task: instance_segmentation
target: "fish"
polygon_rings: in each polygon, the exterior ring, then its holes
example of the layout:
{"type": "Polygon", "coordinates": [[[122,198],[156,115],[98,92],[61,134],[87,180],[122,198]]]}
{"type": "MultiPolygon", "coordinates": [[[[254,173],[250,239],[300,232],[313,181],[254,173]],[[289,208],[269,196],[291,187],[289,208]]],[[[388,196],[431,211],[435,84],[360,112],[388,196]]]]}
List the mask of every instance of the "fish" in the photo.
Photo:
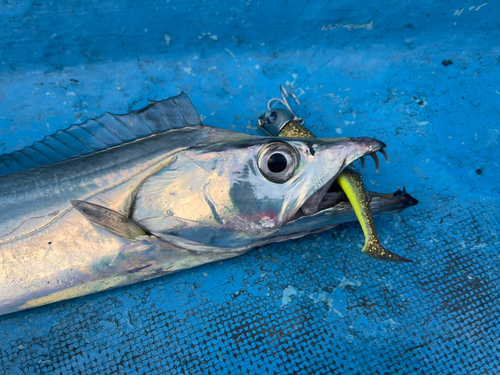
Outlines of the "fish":
{"type": "MultiPolygon", "coordinates": [[[[374,138],[305,138],[258,136],[204,125],[189,98],[183,93],[165,100],[153,102],[144,109],[123,115],[106,114],[57,132],[21,150],[0,157],[0,315],[15,312],[143,281],[213,262],[238,256],[263,245],[290,240],[330,229],[340,224],[356,220],[356,214],[344,193],[331,189],[340,173],[356,160],[383,150],[386,144],[374,138]]],[[[404,191],[391,194],[372,194],[369,205],[373,216],[395,213],[414,205],[416,200],[404,191]]]]}

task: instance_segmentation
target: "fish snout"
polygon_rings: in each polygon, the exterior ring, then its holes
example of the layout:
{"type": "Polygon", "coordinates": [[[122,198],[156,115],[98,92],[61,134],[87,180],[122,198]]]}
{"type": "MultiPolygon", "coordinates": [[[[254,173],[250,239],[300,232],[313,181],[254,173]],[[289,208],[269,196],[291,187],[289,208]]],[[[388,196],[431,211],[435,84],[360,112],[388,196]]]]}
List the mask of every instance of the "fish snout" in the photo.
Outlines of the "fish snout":
{"type": "Polygon", "coordinates": [[[387,153],[384,149],[388,146],[383,142],[374,138],[366,137],[359,137],[355,138],[350,138],[350,144],[352,151],[346,159],[346,166],[351,164],[355,161],[361,162],[361,169],[364,169],[365,165],[365,156],[370,156],[374,161],[377,173],[379,172],[379,166],[380,164],[377,152],[379,152],[384,156],[385,160],[389,163],[389,158],[387,153]]]}
{"type": "Polygon", "coordinates": [[[367,137],[361,136],[363,137],[351,138],[356,142],[357,142],[370,149],[374,152],[379,151],[387,147],[387,145],[383,142],[374,138],[367,137]]]}

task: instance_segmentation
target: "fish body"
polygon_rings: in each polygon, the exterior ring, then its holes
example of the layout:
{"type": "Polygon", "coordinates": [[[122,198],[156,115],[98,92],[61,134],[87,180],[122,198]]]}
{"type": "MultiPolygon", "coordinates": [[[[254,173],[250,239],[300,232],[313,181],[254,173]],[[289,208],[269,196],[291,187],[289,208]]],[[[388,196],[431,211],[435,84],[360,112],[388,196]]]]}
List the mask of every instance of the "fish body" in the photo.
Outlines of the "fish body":
{"type": "MultiPolygon", "coordinates": [[[[255,136],[202,125],[188,98],[183,94],[165,101],[155,103],[144,110],[120,118],[107,116],[82,125],[76,125],[27,149],[1,158],[0,201],[0,315],[146,280],[203,264],[233,257],[265,244],[301,237],[355,219],[355,214],[345,199],[332,200],[327,191],[344,168],[356,159],[382,149],[384,143],[370,138],[301,139],[255,136]],[[86,139],[78,156],[64,138],[68,133],[77,140],[86,139]],[[87,139],[74,136],[83,129],[91,136],[87,139]],[[125,142],[119,141],[127,131],[131,133],[125,142]],[[66,150],[65,155],[55,152],[60,148],[66,150]]],[[[412,204],[406,197],[373,197],[373,215],[396,212],[412,204]]]]}

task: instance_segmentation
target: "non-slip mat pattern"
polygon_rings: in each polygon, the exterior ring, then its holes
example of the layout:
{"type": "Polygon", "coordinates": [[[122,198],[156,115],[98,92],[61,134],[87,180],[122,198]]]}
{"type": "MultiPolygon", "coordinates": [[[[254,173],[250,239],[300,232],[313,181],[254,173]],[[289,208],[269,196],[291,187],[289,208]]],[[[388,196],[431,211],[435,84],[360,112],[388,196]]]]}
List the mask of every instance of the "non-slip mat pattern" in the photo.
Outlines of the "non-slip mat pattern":
{"type": "Polygon", "coordinates": [[[28,334],[2,348],[0,367],[12,369],[11,373],[100,374],[168,373],[207,374],[241,373],[272,374],[294,373],[301,374],[402,374],[415,373],[438,374],[495,374],[498,370],[496,354],[500,348],[498,329],[500,311],[498,303],[500,258],[495,252],[500,239],[495,229],[500,222],[493,212],[499,208],[496,204],[448,205],[432,212],[417,208],[399,217],[381,219],[381,235],[392,249],[412,249],[408,255],[417,261],[411,265],[395,265],[375,262],[357,253],[362,239],[358,226],[351,224],[297,241],[265,247],[235,259],[78,300],[11,315],[9,323],[23,325],[28,334]],[[51,317],[44,328],[42,323],[45,316],[51,317]],[[30,324],[40,327],[33,333],[30,324]]]}

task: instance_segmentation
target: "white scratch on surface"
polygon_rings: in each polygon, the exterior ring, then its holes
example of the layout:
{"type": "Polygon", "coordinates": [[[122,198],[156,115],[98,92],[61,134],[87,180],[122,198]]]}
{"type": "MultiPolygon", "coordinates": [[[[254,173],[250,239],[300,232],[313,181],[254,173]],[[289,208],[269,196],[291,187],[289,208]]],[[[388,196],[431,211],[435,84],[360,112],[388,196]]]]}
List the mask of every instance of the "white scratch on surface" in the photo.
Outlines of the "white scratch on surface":
{"type": "Polygon", "coordinates": [[[458,16],[462,15],[462,14],[464,10],[463,8],[456,10],[454,14],[454,16],[458,16]]]}
{"type": "Polygon", "coordinates": [[[342,279],[338,279],[340,282],[335,289],[341,288],[345,288],[345,286],[361,286],[361,282],[357,280],[350,280],[343,276],[342,279]]]}
{"type": "Polygon", "coordinates": [[[207,69],[210,71],[218,69],[217,68],[217,66],[214,66],[207,69]]]}
{"type": "Polygon", "coordinates": [[[498,94],[500,94],[500,92],[496,90],[494,91],[498,94]]]}
{"type": "Polygon", "coordinates": [[[342,134],[342,129],[339,127],[338,126],[335,130],[338,134],[342,134]]]}
{"type": "Polygon", "coordinates": [[[72,96],[76,96],[76,94],[75,93],[71,91],[72,92],[68,92],[67,95],[72,96]]]}
{"type": "Polygon", "coordinates": [[[388,319],[380,322],[383,323],[387,323],[388,327],[387,328],[391,330],[394,330],[396,326],[397,326],[400,324],[393,319],[391,318],[388,319]]]}
{"type": "Polygon", "coordinates": [[[308,297],[313,300],[314,303],[322,302],[326,302],[328,307],[328,315],[332,312],[343,318],[346,311],[347,306],[345,301],[345,297],[340,290],[341,294],[336,293],[339,289],[343,289],[347,286],[361,286],[361,282],[357,280],[350,280],[343,276],[342,279],[338,279],[340,282],[331,293],[323,292],[310,294],[308,297]],[[345,312],[342,312],[334,306],[335,302],[339,308],[345,312]]]}
{"type": "Polygon", "coordinates": [[[308,297],[313,300],[314,303],[322,302],[326,302],[329,310],[328,313],[333,312],[343,318],[344,316],[340,311],[333,306],[333,301],[334,303],[333,297],[325,292],[321,292],[317,297],[314,297],[314,294],[309,295],[308,297]]]}
{"type": "Polygon", "coordinates": [[[218,40],[218,39],[217,35],[212,35],[211,34],[210,39],[217,40],[218,40]]]}
{"type": "Polygon", "coordinates": [[[167,46],[169,46],[171,41],[171,37],[166,33],[164,35],[164,39],[166,43],[167,46]]]}
{"type": "Polygon", "coordinates": [[[257,63],[257,65],[255,65],[255,69],[260,69],[260,67],[257,63]]]}
{"type": "Polygon", "coordinates": [[[299,88],[296,92],[296,94],[295,94],[297,98],[303,95],[304,93],[305,95],[305,91],[301,88],[299,88]]]}
{"type": "Polygon", "coordinates": [[[297,295],[297,291],[293,286],[289,286],[283,290],[282,303],[282,307],[292,302],[291,296],[296,295],[297,295]]]}
{"type": "Polygon", "coordinates": [[[224,49],[227,51],[234,59],[235,57],[235,56],[232,51],[227,48],[224,49]]]}
{"type": "Polygon", "coordinates": [[[182,70],[188,74],[193,75],[191,76],[195,76],[196,75],[192,72],[192,68],[190,67],[186,67],[182,70]]]}
{"type": "Polygon", "coordinates": [[[349,31],[351,31],[355,29],[359,29],[363,28],[367,30],[372,30],[373,28],[373,20],[368,23],[357,23],[342,25],[344,24],[335,24],[337,25],[330,24],[321,28],[321,30],[325,31],[332,30],[340,28],[345,28],[349,31]]]}
{"type": "Polygon", "coordinates": [[[479,11],[480,9],[488,4],[489,3],[485,2],[484,3],[477,7],[476,7],[475,11],[479,11]]]}

